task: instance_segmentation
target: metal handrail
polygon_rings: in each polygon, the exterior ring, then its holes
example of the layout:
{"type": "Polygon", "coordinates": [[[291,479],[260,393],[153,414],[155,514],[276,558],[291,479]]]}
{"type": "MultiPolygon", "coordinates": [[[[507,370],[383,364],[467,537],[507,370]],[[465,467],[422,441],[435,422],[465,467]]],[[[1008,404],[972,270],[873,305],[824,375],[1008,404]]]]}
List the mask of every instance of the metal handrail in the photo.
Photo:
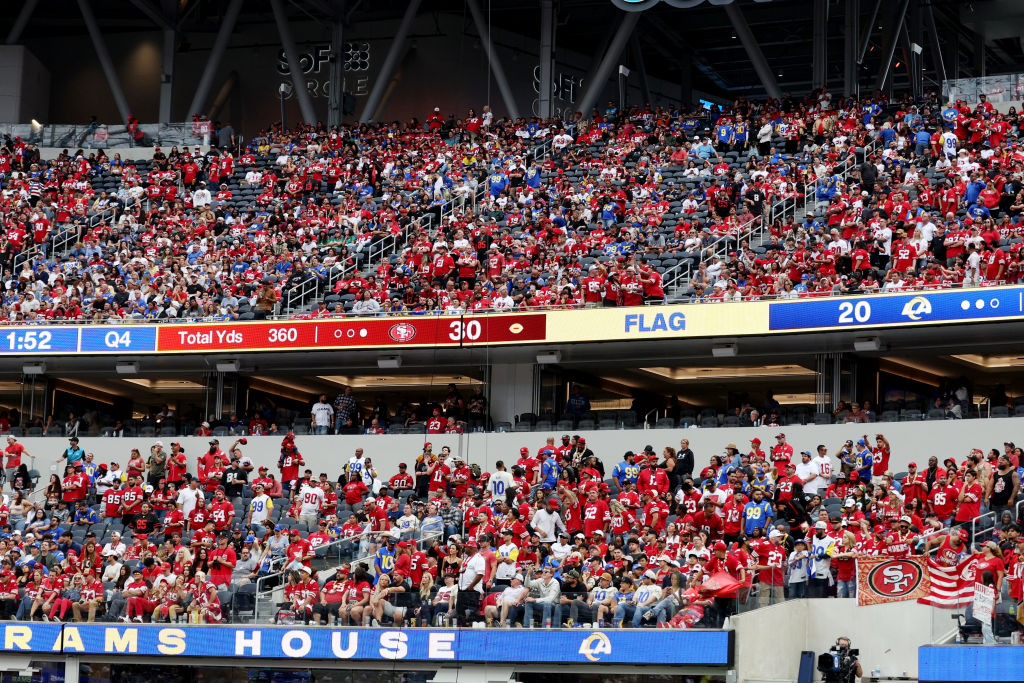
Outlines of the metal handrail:
{"type": "MultiPolygon", "coordinates": [[[[271,580],[283,578],[286,557],[271,558],[271,572],[256,579],[256,595],[253,620],[258,619],[259,607],[261,599],[273,599],[273,595],[279,590],[279,586],[269,589],[262,588],[271,580]]],[[[358,542],[365,538],[382,533],[375,531],[365,531],[357,535],[346,538],[338,538],[316,548],[314,552],[324,549],[328,549],[344,543],[358,542]]]]}
{"type": "MultiPolygon", "coordinates": [[[[196,316],[171,319],[128,318],[115,320],[59,319],[15,321],[0,318],[0,328],[36,325],[43,326],[78,325],[124,325],[145,324],[166,325],[233,322],[240,323],[274,321],[291,321],[304,319],[293,314],[277,314],[268,316],[260,321],[244,321],[212,319],[207,316],[196,316]]],[[[553,305],[542,308],[488,309],[473,309],[457,312],[438,310],[423,311],[363,313],[348,311],[341,315],[332,314],[323,317],[353,318],[388,317],[400,318],[433,316],[438,317],[468,316],[515,313],[542,312],[552,310],[584,310],[584,303],[578,303],[568,306],[553,305]]],[[[903,294],[913,292],[924,292],[953,291],[957,287],[927,287],[907,287],[897,292],[889,292],[861,293],[849,295],[834,290],[826,293],[815,293],[815,298],[834,298],[876,296],[888,294],[903,294]]],[[[792,297],[781,297],[773,293],[765,293],[753,298],[744,299],[738,303],[747,303],[755,301],[794,301],[792,297]]],[[[720,305],[736,303],[724,301],[693,301],[686,299],[672,303],[691,305],[720,305]]],[[[1006,281],[992,281],[991,286],[1006,286],[1006,281]]]]}
{"type": "MultiPolygon", "coordinates": [[[[254,609],[253,620],[257,621],[259,617],[260,605],[261,601],[269,601],[272,605],[280,600],[279,595],[284,587],[276,586],[272,589],[261,591],[259,587],[259,581],[264,579],[277,578],[283,577],[283,570],[257,579],[257,585],[254,609]]],[[[320,550],[346,542],[357,542],[365,538],[384,535],[391,531],[372,531],[359,534],[350,538],[335,540],[316,549],[320,550]]],[[[372,570],[375,554],[352,558],[347,564],[352,567],[360,563],[366,563],[372,570]]],[[[417,547],[421,547],[442,536],[442,532],[430,532],[416,540],[417,547]]],[[[318,574],[318,579],[325,582],[335,576],[338,567],[326,569],[318,574]]]]}

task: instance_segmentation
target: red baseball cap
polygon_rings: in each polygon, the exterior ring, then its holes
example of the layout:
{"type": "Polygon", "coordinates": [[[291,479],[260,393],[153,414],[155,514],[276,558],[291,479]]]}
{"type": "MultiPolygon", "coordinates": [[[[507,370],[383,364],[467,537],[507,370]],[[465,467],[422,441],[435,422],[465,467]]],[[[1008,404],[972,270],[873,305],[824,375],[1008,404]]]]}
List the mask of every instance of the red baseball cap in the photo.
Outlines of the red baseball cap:
{"type": "Polygon", "coordinates": [[[579,443],[586,443],[586,438],[581,436],[577,441],[579,443]]]}
{"type": "Polygon", "coordinates": [[[916,462],[912,462],[908,463],[908,468],[917,468],[917,466],[916,462]]]}
{"type": "Polygon", "coordinates": [[[556,509],[560,509],[560,504],[558,500],[555,498],[549,498],[547,502],[548,504],[556,509]]]}
{"type": "Polygon", "coordinates": [[[713,550],[718,551],[724,551],[728,549],[724,541],[720,540],[713,545],[713,550]]]}
{"type": "Polygon", "coordinates": [[[880,524],[876,524],[873,530],[875,534],[879,534],[880,533],[884,533],[886,530],[884,526],[880,524]]]}
{"type": "Polygon", "coordinates": [[[859,480],[859,472],[857,471],[851,471],[849,477],[850,480],[859,480]]]}
{"type": "Polygon", "coordinates": [[[760,445],[761,444],[761,440],[758,438],[753,438],[752,440],[751,438],[751,443],[756,445],[760,445]]]}
{"type": "Polygon", "coordinates": [[[520,453],[525,455],[529,453],[529,449],[526,447],[521,447],[520,452],[520,453]]]}

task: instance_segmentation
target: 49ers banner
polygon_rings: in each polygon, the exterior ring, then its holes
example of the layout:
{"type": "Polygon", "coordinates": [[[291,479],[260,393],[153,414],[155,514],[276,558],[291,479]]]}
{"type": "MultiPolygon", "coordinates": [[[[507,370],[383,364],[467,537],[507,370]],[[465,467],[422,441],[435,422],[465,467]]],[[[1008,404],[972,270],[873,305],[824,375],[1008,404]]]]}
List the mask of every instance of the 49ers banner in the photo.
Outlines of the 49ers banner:
{"type": "Polygon", "coordinates": [[[865,557],[856,559],[858,589],[857,589],[858,605],[869,605],[917,599],[929,595],[930,582],[925,557],[910,557],[897,559],[882,557],[865,557]]]}

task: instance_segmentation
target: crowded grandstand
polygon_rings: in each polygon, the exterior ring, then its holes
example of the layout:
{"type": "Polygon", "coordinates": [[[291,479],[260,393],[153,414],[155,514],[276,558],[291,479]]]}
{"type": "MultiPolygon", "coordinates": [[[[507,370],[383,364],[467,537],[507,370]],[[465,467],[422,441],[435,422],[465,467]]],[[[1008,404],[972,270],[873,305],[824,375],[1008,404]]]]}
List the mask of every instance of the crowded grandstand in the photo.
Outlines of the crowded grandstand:
{"type": "MultiPolygon", "coordinates": [[[[421,2],[381,4],[394,43],[384,55],[342,33],[377,17],[355,3],[273,0],[274,119],[228,121],[237,72],[210,95],[243,3],[131,3],[165,31],[165,60],[192,49],[180,27],[214,36],[184,124],[170,117],[173,73],[161,71],[160,125],[144,124],[129,111],[101,35],[89,0],[77,1],[124,125],[61,126],[22,121],[0,130],[0,441],[0,621],[10,622],[1,651],[38,653],[33,628],[61,655],[190,656],[199,630],[240,657],[272,628],[288,657],[305,657],[317,632],[334,639],[310,659],[402,660],[415,633],[452,637],[459,665],[478,665],[468,633],[527,648],[559,630],[559,651],[533,663],[638,664],[625,639],[722,637],[715,658],[688,644],[681,666],[734,666],[736,634],[766,634],[765,624],[836,608],[860,629],[877,617],[880,638],[904,618],[912,645],[1019,643],[1024,633],[1024,451],[1014,443],[1024,403],[1016,338],[1024,313],[1024,121],[1018,111],[1024,76],[971,81],[921,58],[925,22],[941,43],[931,4],[846,8],[842,95],[818,57],[828,57],[828,2],[813,10],[814,79],[779,85],[739,11],[772,25],[766,9],[725,0],[729,38],[754,68],[758,85],[728,87],[700,45],[682,66],[643,67],[652,50],[675,59],[677,28],[650,25],[688,2],[614,0],[616,18],[602,43],[575,3],[546,3],[533,110],[519,112],[497,55],[519,59],[507,34],[492,44],[491,16],[467,0],[455,36],[472,33],[486,65],[486,94],[450,83],[396,104],[388,99],[410,81],[452,16],[409,34],[421,2]],[[553,73],[553,22],[578,20],[598,51],[586,77],[553,73]],[[331,26],[331,45],[294,44],[287,25],[301,13],[331,26]],[[177,650],[138,646],[138,633],[166,633],[193,642],[177,650]],[[630,37],[644,12],[656,45],[630,37]],[[877,88],[860,87],[867,60],[879,69],[877,88]],[[78,624],[106,624],[101,649],[78,624]],[[381,649],[366,656],[355,641],[371,632],[381,649]],[[665,95],[662,77],[683,80],[682,97],[665,95]],[[318,88],[328,103],[326,123],[309,100],[318,88]],[[602,104],[617,67],[619,96],[602,104]],[[691,68],[709,91],[693,92],[691,68]]],[[[826,682],[863,676],[851,639],[827,625],[835,664],[826,682]]],[[[27,4],[6,43],[16,44],[36,3],[27,4]]],[[[258,30],[245,49],[255,62],[265,45],[258,30]]],[[[818,642],[779,645],[798,656],[818,642]]]]}

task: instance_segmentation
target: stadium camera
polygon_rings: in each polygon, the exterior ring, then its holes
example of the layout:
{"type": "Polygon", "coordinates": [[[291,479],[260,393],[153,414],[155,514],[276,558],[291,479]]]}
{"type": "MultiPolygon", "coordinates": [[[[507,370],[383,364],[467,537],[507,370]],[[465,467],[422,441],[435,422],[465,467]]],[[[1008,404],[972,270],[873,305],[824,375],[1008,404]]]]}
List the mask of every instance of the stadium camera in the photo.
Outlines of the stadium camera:
{"type": "Polygon", "coordinates": [[[819,655],[817,663],[817,670],[822,673],[823,683],[851,683],[856,679],[857,659],[860,649],[850,648],[848,643],[840,644],[843,639],[839,639],[836,644],[831,647],[829,651],[819,655]]]}

